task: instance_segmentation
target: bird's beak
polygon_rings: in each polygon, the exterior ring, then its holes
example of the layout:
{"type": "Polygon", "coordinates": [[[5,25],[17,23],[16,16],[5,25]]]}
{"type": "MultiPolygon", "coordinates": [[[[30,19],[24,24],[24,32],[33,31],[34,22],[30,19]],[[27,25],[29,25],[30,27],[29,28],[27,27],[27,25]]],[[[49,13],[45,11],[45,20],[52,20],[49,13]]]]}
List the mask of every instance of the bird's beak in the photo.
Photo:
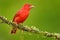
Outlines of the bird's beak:
{"type": "Polygon", "coordinates": [[[30,7],[30,8],[34,8],[36,6],[33,5],[31,6],[30,7]]]}

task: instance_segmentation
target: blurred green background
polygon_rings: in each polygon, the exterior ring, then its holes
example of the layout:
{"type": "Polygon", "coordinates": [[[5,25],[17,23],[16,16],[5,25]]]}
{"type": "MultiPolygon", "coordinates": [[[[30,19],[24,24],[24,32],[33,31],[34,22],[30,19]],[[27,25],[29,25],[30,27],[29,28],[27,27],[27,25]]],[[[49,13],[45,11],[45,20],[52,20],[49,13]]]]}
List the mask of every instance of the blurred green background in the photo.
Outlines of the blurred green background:
{"type": "MultiPolygon", "coordinates": [[[[32,4],[35,5],[35,9],[34,7],[30,12],[30,15],[26,21],[25,20],[24,25],[33,26],[35,26],[41,30],[55,33],[56,31],[56,33],[60,33],[60,0],[0,0],[0,15],[3,16],[7,17],[9,19],[7,20],[12,20],[16,12],[26,3],[32,4]]],[[[0,40],[57,40],[53,38],[49,38],[41,35],[29,33],[27,32],[23,32],[22,34],[21,30],[18,30],[16,34],[12,35],[11,36],[10,32],[12,28],[12,27],[6,24],[0,24],[0,40]]]]}

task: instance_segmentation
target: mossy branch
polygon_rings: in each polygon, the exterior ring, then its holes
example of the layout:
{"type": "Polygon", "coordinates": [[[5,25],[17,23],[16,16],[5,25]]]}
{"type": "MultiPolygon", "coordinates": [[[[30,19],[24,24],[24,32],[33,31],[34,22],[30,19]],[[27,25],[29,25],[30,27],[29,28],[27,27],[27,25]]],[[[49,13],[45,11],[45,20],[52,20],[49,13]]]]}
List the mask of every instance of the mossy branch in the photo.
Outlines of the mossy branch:
{"type": "Polygon", "coordinates": [[[0,16],[0,18],[2,21],[2,22],[12,26],[12,27],[16,27],[21,30],[33,33],[39,34],[43,34],[44,36],[56,38],[58,40],[60,40],[60,34],[58,33],[50,33],[46,31],[45,32],[38,29],[38,28],[31,26],[33,27],[28,27],[23,25],[19,25],[11,21],[7,20],[8,19],[2,16],[0,16]]]}

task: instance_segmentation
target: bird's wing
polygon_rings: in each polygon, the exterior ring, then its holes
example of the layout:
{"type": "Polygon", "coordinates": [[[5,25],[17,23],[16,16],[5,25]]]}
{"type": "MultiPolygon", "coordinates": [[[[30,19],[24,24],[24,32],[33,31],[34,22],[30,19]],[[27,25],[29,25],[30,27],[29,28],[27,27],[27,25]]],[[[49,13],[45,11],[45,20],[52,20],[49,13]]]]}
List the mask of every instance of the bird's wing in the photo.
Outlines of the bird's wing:
{"type": "Polygon", "coordinates": [[[19,16],[21,14],[15,14],[14,18],[13,19],[14,22],[15,18],[19,16]]]}

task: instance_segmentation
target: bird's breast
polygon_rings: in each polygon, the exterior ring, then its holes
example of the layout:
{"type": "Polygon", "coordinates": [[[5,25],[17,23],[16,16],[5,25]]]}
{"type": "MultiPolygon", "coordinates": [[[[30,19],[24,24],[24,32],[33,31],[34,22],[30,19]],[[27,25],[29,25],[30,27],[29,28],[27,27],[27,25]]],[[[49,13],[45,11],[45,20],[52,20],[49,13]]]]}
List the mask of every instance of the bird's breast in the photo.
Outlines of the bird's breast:
{"type": "Polygon", "coordinates": [[[23,22],[26,20],[29,15],[29,13],[27,12],[23,12],[25,13],[21,13],[20,16],[20,21],[23,22]]]}

